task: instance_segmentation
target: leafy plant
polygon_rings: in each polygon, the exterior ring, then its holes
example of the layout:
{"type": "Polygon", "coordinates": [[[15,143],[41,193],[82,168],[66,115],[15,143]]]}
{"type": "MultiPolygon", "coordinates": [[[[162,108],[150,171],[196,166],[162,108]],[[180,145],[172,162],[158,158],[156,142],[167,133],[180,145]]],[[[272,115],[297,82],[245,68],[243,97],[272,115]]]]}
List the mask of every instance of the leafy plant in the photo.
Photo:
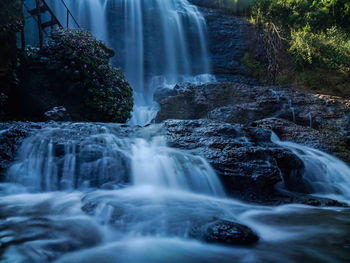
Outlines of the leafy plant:
{"type": "Polygon", "coordinates": [[[102,42],[98,40],[87,31],[70,29],[58,29],[53,31],[47,45],[40,51],[32,48],[26,49],[26,63],[33,66],[35,71],[41,74],[42,70],[35,70],[36,64],[45,71],[44,75],[45,81],[39,80],[46,88],[51,90],[53,94],[57,94],[56,99],[63,105],[69,109],[74,109],[80,113],[80,116],[74,116],[75,119],[106,122],[125,122],[131,117],[131,113],[133,106],[132,89],[126,80],[121,70],[113,67],[109,64],[109,60],[114,54],[113,50],[109,48],[102,42]]]}

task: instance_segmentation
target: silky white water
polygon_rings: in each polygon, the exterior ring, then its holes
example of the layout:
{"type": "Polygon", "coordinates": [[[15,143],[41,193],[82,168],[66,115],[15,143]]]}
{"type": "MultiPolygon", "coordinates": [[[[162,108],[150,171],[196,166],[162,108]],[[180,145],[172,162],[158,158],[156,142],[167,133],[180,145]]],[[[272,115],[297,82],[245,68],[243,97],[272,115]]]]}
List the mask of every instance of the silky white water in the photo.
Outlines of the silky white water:
{"type": "MultiPolygon", "coordinates": [[[[207,32],[205,19],[196,7],[185,0],[72,0],[66,2],[71,12],[82,28],[89,30],[99,39],[104,41],[116,51],[116,55],[113,59],[114,65],[122,68],[134,91],[134,100],[135,106],[130,124],[145,125],[154,119],[158,110],[158,106],[153,99],[153,94],[157,88],[172,88],[179,82],[203,83],[215,81],[214,77],[210,75],[210,64],[207,43],[207,32]]],[[[57,15],[62,24],[66,23],[66,14],[61,2],[54,0],[47,1],[57,15]]],[[[70,27],[76,28],[75,24],[71,22],[70,27]]]]}
{"type": "Polygon", "coordinates": [[[145,185],[205,193],[215,195],[224,196],[224,191],[213,169],[202,157],[167,147],[164,136],[155,136],[148,139],[140,137],[130,137],[126,136],[122,138],[105,126],[87,125],[76,123],[62,126],[45,128],[23,142],[17,162],[11,166],[7,173],[7,181],[20,183],[36,191],[70,190],[78,188],[100,187],[107,183],[112,184],[120,184],[129,182],[136,186],[145,185]],[[91,128],[84,138],[76,137],[75,133],[80,127],[91,128]],[[64,139],[60,142],[62,135],[64,139]]]}
{"type": "MultiPolygon", "coordinates": [[[[215,173],[206,160],[189,152],[168,147],[159,124],[140,129],[113,124],[67,123],[49,123],[24,140],[15,161],[7,172],[6,182],[0,183],[0,220],[1,262],[136,262],[282,262],[345,262],[350,255],[348,248],[349,225],[349,210],[345,208],[316,208],[303,205],[287,205],[275,207],[248,204],[226,197],[220,182],[215,173]],[[260,239],[256,245],[245,247],[210,244],[191,238],[192,225],[207,223],[217,218],[245,224],[258,234],[260,239]]],[[[318,161],[323,170],[318,171],[327,177],[327,188],[338,188],[341,181],[331,166],[327,165],[329,160],[340,161],[321,152],[299,145],[281,142],[274,138],[276,144],[296,150],[305,163],[318,161]],[[322,158],[316,158],[315,153],[322,158]]],[[[305,179],[312,175],[306,170],[305,179]]],[[[345,194],[338,193],[349,199],[345,194]]]]}
{"type": "Polygon", "coordinates": [[[280,141],[277,135],[273,133],[272,138],[273,142],[292,151],[296,155],[303,161],[305,168],[303,176],[303,181],[304,181],[311,186],[315,194],[330,197],[347,202],[350,202],[350,167],[340,160],[322,151],[287,141],[280,141]]]}

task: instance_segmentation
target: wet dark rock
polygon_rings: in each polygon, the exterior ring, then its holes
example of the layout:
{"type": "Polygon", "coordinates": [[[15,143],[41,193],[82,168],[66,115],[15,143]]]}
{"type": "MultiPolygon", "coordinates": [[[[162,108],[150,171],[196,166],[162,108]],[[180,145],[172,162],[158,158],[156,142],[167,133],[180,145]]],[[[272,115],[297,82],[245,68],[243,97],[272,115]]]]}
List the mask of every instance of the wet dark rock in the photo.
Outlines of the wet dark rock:
{"type": "Polygon", "coordinates": [[[248,83],[252,84],[256,83],[253,72],[246,67],[242,61],[243,58],[246,53],[255,53],[257,42],[254,26],[246,20],[226,13],[222,10],[209,8],[204,7],[213,7],[209,5],[202,5],[199,9],[206,20],[208,33],[208,45],[212,67],[212,73],[216,75],[219,80],[234,81],[238,81],[242,83],[248,83]]]}
{"type": "Polygon", "coordinates": [[[55,107],[48,111],[44,113],[44,117],[46,121],[70,121],[71,119],[70,115],[65,107],[61,106],[57,107],[55,107]]]}
{"type": "Polygon", "coordinates": [[[167,137],[170,146],[190,150],[196,154],[204,156],[215,169],[229,194],[248,200],[253,200],[261,198],[265,198],[274,194],[276,184],[282,181],[281,174],[286,182],[285,188],[293,190],[300,190],[302,183],[301,175],[304,168],[302,161],[287,149],[278,146],[271,142],[271,132],[268,130],[235,124],[224,123],[207,120],[168,120],[164,124],[167,130],[167,137]]]}
{"type": "Polygon", "coordinates": [[[33,128],[35,129],[36,124],[24,123],[19,123],[13,122],[15,123],[0,123],[0,182],[3,177],[5,172],[10,165],[13,160],[14,160],[17,150],[20,146],[21,142],[28,136],[33,128]]]}
{"type": "Polygon", "coordinates": [[[218,122],[206,119],[198,120],[170,120],[163,122],[167,132],[168,145],[190,151],[196,154],[205,157],[216,171],[227,193],[232,196],[246,201],[263,204],[276,205],[290,203],[296,203],[309,204],[315,206],[347,206],[344,204],[330,199],[313,197],[312,198],[307,194],[312,193],[312,187],[305,182],[302,177],[305,168],[303,162],[294,154],[289,150],[274,144],[271,140],[271,130],[254,127],[246,125],[218,122]]]}
{"type": "Polygon", "coordinates": [[[259,238],[250,228],[244,225],[235,222],[224,220],[216,220],[211,222],[207,222],[203,224],[195,224],[192,228],[189,236],[193,238],[199,239],[205,241],[209,243],[216,243],[228,245],[251,245],[257,242],[259,238]]]}
{"type": "Polygon", "coordinates": [[[323,119],[324,128],[314,129],[310,127],[298,125],[290,121],[277,118],[268,118],[253,122],[252,125],[254,126],[272,130],[278,135],[281,140],[286,141],[291,141],[314,148],[318,149],[336,156],[350,165],[350,148],[347,142],[347,136],[344,136],[344,127],[345,123],[343,118],[337,119],[323,119]],[[339,126],[332,126],[337,124],[335,123],[339,123],[339,126]]]}
{"type": "Polygon", "coordinates": [[[345,100],[335,97],[318,95],[297,91],[287,87],[271,86],[255,86],[229,82],[224,83],[214,83],[199,85],[177,85],[174,90],[175,94],[169,94],[169,96],[160,101],[161,108],[156,120],[160,121],[168,119],[197,119],[205,117],[215,120],[223,121],[231,123],[239,123],[248,124],[253,121],[271,117],[276,117],[292,121],[297,124],[315,129],[333,128],[334,129],[350,130],[350,101],[345,100]]]}
{"type": "MultiPolygon", "coordinates": [[[[0,180],[2,180],[7,170],[14,161],[19,161],[17,153],[25,139],[31,135],[36,134],[27,143],[37,142],[41,142],[42,145],[51,143],[53,148],[54,158],[58,171],[64,170],[65,159],[67,153],[74,154],[76,159],[76,180],[73,187],[79,187],[86,181],[90,181],[90,186],[95,187],[100,187],[106,183],[123,184],[129,181],[130,167],[128,158],[121,152],[116,151],[108,156],[104,155],[106,141],[103,135],[108,128],[121,137],[125,137],[133,132],[138,132],[137,128],[126,127],[118,124],[75,123],[65,122],[34,123],[30,122],[15,122],[11,123],[0,123],[0,180]],[[100,173],[99,165],[102,161],[106,164],[106,168],[103,172],[103,177],[100,173]],[[95,134],[101,134],[101,136],[94,137],[95,134]],[[96,174],[90,174],[93,169],[96,174]]],[[[57,184],[57,189],[64,189],[71,187],[62,182],[57,184]]]]}
{"type": "Polygon", "coordinates": [[[294,192],[283,189],[277,189],[275,193],[274,199],[268,200],[260,200],[261,203],[268,205],[268,204],[272,205],[276,205],[292,203],[296,203],[308,205],[316,207],[323,207],[327,206],[340,207],[349,207],[349,205],[345,203],[335,200],[328,198],[319,197],[315,196],[311,196],[307,194],[303,193],[294,192]]]}
{"type": "Polygon", "coordinates": [[[335,155],[350,164],[350,150],[348,137],[350,133],[350,101],[333,96],[319,95],[298,91],[288,87],[272,86],[255,86],[228,82],[226,83],[215,83],[200,85],[177,85],[174,90],[175,94],[160,101],[161,108],[155,120],[159,122],[169,119],[183,119],[187,120],[204,118],[215,121],[235,124],[236,123],[261,127],[267,129],[272,129],[283,140],[288,140],[307,145],[335,155]]]}

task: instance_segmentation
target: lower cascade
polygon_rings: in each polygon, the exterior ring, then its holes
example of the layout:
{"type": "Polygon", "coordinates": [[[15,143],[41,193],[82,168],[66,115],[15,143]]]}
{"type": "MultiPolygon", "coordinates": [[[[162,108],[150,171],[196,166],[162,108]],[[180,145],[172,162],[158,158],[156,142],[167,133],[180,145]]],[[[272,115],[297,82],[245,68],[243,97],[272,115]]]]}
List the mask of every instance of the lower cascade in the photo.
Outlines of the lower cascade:
{"type": "Polygon", "coordinates": [[[223,196],[224,192],[214,171],[204,158],[167,147],[164,138],[160,136],[156,136],[148,140],[141,138],[120,137],[118,133],[104,126],[78,124],[68,125],[49,128],[45,128],[33,136],[25,140],[20,150],[19,160],[9,170],[7,175],[8,181],[22,184],[37,191],[73,190],[77,188],[102,187],[106,184],[116,184],[131,183],[136,186],[145,185],[190,191],[223,196]],[[86,137],[77,136],[76,133],[85,128],[91,128],[85,132],[86,137]]]}
{"type": "MultiPolygon", "coordinates": [[[[349,231],[344,231],[349,211],[341,208],[329,209],[298,205],[272,206],[262,206],[246,203],[227,197],[215,172],[205,159],[190,152],[168,147],[160,124],[142,128],[136,128],[113,124],[65,123],[49,123],[34,131],[22,143],[16,160],[7,171],[6,182],[0,184],[0,239],[3,250],[2,262],[143,262],[203,262],[212,262],[219,259],[223,262],[262,262],[268,261],[291,262],[289,258],[296,258],[307,237],[310,250],[306,255],[310,260],[320,256],[344,259],[349,254],[342,250],[327,251],[325,239],[335,241],[348,235],[349,231]],[[321,217],[327,217],[327,227],[313,225],[321,217]],[[243,248],[225,245],[249,245],[243,248]],[[260,240],[258,246],[248,246],[260,240]],[[277,243],[279,248],[271,250],[277,243]]],[[[345,164],[323,152],[293,143],[279,141],[276,135],[271,138],[275,143],[293,151],[305,164],[304,178],[313,188],[316,194],[337,194],[347,201],[346,175],[350,170],[345,164]],[[339,164],[342,169],[335,170],[334,166],[339,164]],[[311,167],[320,167],[319,171],[311,167]]]]}

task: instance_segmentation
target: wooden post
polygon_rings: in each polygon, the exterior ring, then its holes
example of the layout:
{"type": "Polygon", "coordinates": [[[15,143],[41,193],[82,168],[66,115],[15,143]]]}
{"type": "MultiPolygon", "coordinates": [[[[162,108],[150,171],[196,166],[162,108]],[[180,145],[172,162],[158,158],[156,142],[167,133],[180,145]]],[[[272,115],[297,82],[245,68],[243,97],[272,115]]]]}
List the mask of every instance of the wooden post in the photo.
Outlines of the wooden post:
{"type": "Polygon", "coordinates": [[[41,12],[41,8],[42,0],[36,0],[36,8],[38,13],[37,17],[38,17],[37,23],[38,23],[39,41],[40,50],[43,46],[43,34],[42,29],[41,12]]]}

